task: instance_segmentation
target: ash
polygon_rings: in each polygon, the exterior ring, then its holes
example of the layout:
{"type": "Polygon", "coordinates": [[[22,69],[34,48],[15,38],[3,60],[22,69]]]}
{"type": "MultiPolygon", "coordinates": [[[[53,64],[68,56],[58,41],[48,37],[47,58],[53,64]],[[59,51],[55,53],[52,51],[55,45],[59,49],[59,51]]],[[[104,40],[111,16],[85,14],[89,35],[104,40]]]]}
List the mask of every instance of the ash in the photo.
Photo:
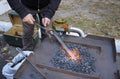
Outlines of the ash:
{"type": "Polygon", "coordinates": [[[82,46],[78,44],[68,43],[66,43],[67,47],[71,49],[78,48],[79,51],[79,55],[82,57],[81,60],[76,61],[72,60],[74,61],[71,60],[67,57],[66,56],[64,50],[60,48],[60,50],[59,48],[55,55],[51,60],[50,62],[52,63],[54,67],[66,70],[75,71],[73,72],[78,72],[86,74],[93,74],[97,71],[94,70],[96,70],[95,63],[96,59],[93,57],[92,56],[87,49],[87,47],[82,46]]]}

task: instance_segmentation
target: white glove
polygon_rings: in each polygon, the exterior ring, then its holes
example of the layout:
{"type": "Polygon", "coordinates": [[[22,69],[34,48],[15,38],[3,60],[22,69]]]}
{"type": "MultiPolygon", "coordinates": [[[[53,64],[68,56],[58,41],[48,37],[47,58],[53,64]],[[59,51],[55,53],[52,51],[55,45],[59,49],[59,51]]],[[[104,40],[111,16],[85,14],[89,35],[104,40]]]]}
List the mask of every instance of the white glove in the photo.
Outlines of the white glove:
{"type": "Polygon", "coordinates": [[[29,56],[31,53],[33,53],[33,51],[23,51],[23,54],[21,53],[17,54],[12,60],[13,63],[17,63],[19,62],[25,58],[25,56],[29,56]],[[25,54],[23,55],[23,54],[25,54]],[[24,55],[26,55],[24,56],[24,55]]]}

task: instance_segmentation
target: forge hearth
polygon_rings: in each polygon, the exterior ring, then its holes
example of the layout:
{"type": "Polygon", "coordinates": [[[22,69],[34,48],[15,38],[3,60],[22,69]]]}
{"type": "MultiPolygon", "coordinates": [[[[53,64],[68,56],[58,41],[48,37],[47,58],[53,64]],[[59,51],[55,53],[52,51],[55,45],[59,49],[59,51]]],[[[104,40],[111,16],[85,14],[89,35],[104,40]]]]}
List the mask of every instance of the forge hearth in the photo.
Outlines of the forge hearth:
{"type": "MultiPolygon", "coordinates": [[[[116,56],[115,58],[116,52],[114,48],[114,39],[110,38],[97,36],[91,35],[90,35],[86,37],[85,38],[69,36],[63,36],[62,38],[66,45],[71,49],[77,48],[79,52],[81,59],[79,62],[73,61],[68,57],[65,55],[65,51],[62,49],[60,44],[56,41],[52,41],[48,38],[45,39],[41,42],[37,46],[35,50],[35,55],[34,53],[33,59],[30,60],[33,61],[42,73],[49,79],[117,79],[115,74],[117,71],[116,63],[116,56]]],[[[40,78],[39,75],[33,74],[33,72],[37,72],[35,70],[31,68],[30,64],[26,61],[17,72],[15,75],[15,78],[18,79],[38,79],[40,78]],[[32,73],[32,78],[31,76],[32,73]]]]}
{"type": "Polygon", "coordinates": [[[53,65],[54,66],[57,68],[65,69],[66,70],[70,70],[76,72],[78,72],[86,74],[92,74],[96,73],[95,61],[96,61],[95,57],[92,56],[87,48],[87,47],[77,44],[70,43],[66,43],[67,47],[70,49],[76,49],[77,48],[79,52],[79,56],[81,57],[80,60],[73,60],[73,61],[67,57],[65,51],[61,48],[59,48],[55,55],[51,60],[51,62],[53,65]]]}

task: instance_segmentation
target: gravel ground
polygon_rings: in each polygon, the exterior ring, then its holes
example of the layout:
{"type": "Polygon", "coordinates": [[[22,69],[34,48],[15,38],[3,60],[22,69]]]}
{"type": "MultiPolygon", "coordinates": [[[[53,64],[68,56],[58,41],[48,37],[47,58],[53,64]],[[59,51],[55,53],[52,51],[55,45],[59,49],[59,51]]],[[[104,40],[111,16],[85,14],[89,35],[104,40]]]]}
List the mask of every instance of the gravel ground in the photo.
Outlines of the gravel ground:
{"type": "Polygon", "coordinates": [[[66,18],[68,20],[69,24],[80,28],[84,30],[84,32],[88,34],[89,33],[99,35],[109,36],[111,37],[120,38],[120,31],[119,33],[120,29],[120,0],[62,0],[61,6],[60,7],[55,16],[55,18],[66,18]]]}

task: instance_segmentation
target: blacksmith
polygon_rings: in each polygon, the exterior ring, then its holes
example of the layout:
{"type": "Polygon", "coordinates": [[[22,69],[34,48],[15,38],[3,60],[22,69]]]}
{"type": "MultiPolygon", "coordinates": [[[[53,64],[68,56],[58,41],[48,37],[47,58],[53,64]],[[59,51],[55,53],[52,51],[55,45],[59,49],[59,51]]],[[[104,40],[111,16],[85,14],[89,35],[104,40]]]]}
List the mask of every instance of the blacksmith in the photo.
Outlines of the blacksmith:
{"type": "Polygon", "coordinates": [[[36,13],[38,13],[40,18],[41,24],[44,26],[46,26],[50,24],[52,16],[53,17],[55,13],[55,12],[57,9],[61,1],[62,0],[7,0],[12,9],[16,11],[20,16],[22,18],[23,28],[23,48],[24,52],[28,51],[27,52],[31,51],[29,52],[33,51],[33,40],[34,26],[34,22],[36,18],[36,13]]]}

